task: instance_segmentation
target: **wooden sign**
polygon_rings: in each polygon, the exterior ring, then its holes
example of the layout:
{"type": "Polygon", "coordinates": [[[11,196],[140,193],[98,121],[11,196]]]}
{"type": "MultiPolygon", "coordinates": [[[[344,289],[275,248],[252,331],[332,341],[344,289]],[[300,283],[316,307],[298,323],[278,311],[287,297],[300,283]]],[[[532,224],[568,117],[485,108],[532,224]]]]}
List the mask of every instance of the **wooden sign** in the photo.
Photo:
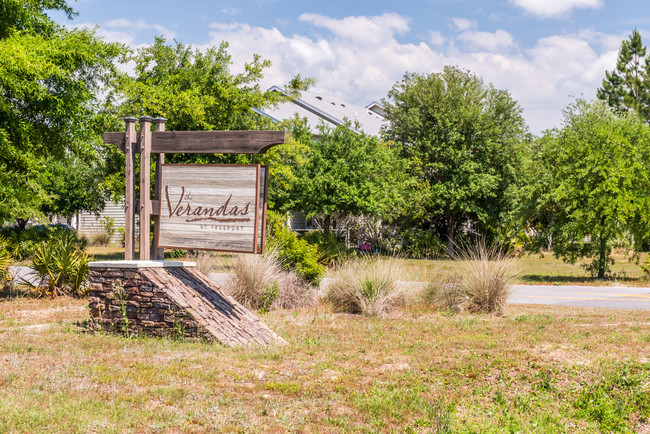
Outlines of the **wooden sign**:
{"type": "Polygon", "coordinates": [[[163,164],[162,168],[158,247],[224,251],[229,252],[262,253],[264,248],[264,232],[266,208],[267,168],[259,165],[185,165],[163,164]]]}
{"type": "MultiPolygon", "coordinates": [[[[163,242],[157,238],[160,234],[161,205],[163,197],[161,189],[161,166],[164,162],[166,153],[214,153],[257,154],[264,153],[272,147],[286,142],[291,134],[285,131],[165,131],[166,119],[144,116],[140,118],[140,132],[136,133],[135,125],[136,119],[132,117],[125,117],[125,132],[104,132],[104,142],[116,145],[125,153],[125,260],[133,260],[135,256],[135,214],[139,214],[141,222],[153,222],[154,226],[153,248],[150,248],[150,225],[146,223],[140,225],[140,259],[164,259],[164,248],[168,243],[181,244],[181,237],[169,237],[163,242]],[[153,200],[148,193],[150,189],[150,161],[153,155],[156,163],[154,186],[155,193],[153,200]],[[135,187],[136,183],[135,156],[140,152],[140,198],[137,200],[135,187]],[[155,131],[150,131],[152,121],[155,125],[155,131]]],[[[259,182],[258,223],[253,252],[261,253],[264,249],[264,219],[266,207],[266,192],[268,169],[260,166],[258,177],[259,182]]],[[[209,243],[212,246],[205,249],[223,250],[209,243]]],[[[204,247],[187,247],[199,249],[204,247]]]]}

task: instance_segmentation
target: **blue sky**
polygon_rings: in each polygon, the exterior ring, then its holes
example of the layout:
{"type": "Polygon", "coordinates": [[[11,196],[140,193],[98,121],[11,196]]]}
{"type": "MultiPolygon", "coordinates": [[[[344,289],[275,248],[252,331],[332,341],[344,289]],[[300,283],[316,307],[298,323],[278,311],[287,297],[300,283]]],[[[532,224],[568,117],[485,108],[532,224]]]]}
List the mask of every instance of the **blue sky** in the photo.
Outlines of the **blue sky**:
{"type": "Polygon", "coordinates": [[[429,73],[440,71],[444,65],[455,65],[473,72],[501,89],[507,89],[524,109],[524,116],[534,134],[561,124],[561,110],[576,97],[593,98],[606,70],[613,70],[619,45],[635,28],[639,29],[646,44],[650,44],[650,4],[642,0],[504,0],[487,2],[478,0],[350,1],[331,0],[324,2],[269,0],[209,1],[169,1],[82,0],[71,4],[80,14],[70,22],[58,13],[52,15],[57,22],[73,26],[99,26],[98,34],[110,41],[119,41],[136,48],[152,43],[155,36],[160,35],[202,48],[228,41],[234,62],[233,71],[240,71],[255,53],[272,61],[273,66],[267,71],[263,86],[286,83],[296,73],[317,78],[315,91],[338,96],[360,106],[384,98],[391,87],[407,72],[429,73]]]}

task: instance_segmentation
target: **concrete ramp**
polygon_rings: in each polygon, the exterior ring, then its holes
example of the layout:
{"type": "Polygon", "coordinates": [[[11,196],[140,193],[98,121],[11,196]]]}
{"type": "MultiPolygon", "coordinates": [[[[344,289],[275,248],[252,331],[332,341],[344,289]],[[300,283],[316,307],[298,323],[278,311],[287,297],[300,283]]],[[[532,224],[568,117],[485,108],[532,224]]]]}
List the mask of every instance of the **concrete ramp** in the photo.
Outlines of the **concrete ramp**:
{"type": "Polygon", "coordinates": [[[91,323],[99,324],[102,329],[123,330],[125,322],[134,334],[169,335],[181,332],[188,338],[200,337],[215,340],[227,346],[281,344],[287,343],[263,323],[255,315],[222,291],[218,286],[189,263],[174,261],[108,261],[90,263],[90,298],[91,323]]]}

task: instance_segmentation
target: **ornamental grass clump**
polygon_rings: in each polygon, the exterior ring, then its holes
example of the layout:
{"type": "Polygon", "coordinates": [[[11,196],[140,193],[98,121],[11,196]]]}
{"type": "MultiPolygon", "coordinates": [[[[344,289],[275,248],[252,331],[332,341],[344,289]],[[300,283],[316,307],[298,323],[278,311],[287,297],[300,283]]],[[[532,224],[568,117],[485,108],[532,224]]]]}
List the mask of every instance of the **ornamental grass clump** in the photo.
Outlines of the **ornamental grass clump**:
{"type": "Polygon", "coordinates": [[[196,269],[203,274],[207,276],[214,272],[219,268],[220,262],[220,258],[214,255],[210,252],[201,251],[195,256],[194,260],[196,264],[196,269]]]}
{"type": "Polygon", "coordinates": [[[406,268],[403,259],[393,257],[385,258],[374,257],[348,262],[336,271],[332,282],[327,291],[325,298],[335,311],[374,316],[382,315],[389,312],[394,308],[405,303],[408,294],[406,290],[405,279],[406,268]]]}
{"type": "Polygon", "coordinates": [[[459,249],[455,265],[455,274],[458,276],[454,283],[454,288],[460,293],[455,298],[461,305],[461,309],[473,313],[501,314],[511,292],[513,282],[517,275],[517,269],[515,259],[509,256],[500,248],[486,246],[484,242],[479,242],[473,246],[459,249]]]}
{"type": "Polygon", "coordinates": [[[242,254],[233,256],[230,267],[231,275],[225,286],[225,290],[236,300],[248,308],[265,312],[271,309],[287,309],[311,306],[315,299],[315,290],[299,278],[295,272],[287,271],[280,262],[275,251],[270,251],[263,255],[242,254]]]}

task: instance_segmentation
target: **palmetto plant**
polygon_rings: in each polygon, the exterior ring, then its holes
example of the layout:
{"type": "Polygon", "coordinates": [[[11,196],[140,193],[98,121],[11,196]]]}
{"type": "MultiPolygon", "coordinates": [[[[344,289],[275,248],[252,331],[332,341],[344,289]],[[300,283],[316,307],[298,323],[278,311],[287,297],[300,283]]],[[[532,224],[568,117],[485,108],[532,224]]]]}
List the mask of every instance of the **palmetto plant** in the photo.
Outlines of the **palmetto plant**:
{"type": "Polygon", "coordinates": [[[11,279],[10,265],[12,260],[11,254],[7,251],[6,246],[6,239],[0,236],[0,289],[7,284],[11,279]]]}
{"type": "Polygon", "coordinates": [[[68,236],[58,239],[54,239],[42,244],[37,248],[33,257],[31,266],[36,272],[40,279],[40,289],[47,295],[54,296],[66,294],[80,297],[85,291],[85,284],[89,271],[89,256],[84,252],[80,250],[74,238],[68,236]]]}

